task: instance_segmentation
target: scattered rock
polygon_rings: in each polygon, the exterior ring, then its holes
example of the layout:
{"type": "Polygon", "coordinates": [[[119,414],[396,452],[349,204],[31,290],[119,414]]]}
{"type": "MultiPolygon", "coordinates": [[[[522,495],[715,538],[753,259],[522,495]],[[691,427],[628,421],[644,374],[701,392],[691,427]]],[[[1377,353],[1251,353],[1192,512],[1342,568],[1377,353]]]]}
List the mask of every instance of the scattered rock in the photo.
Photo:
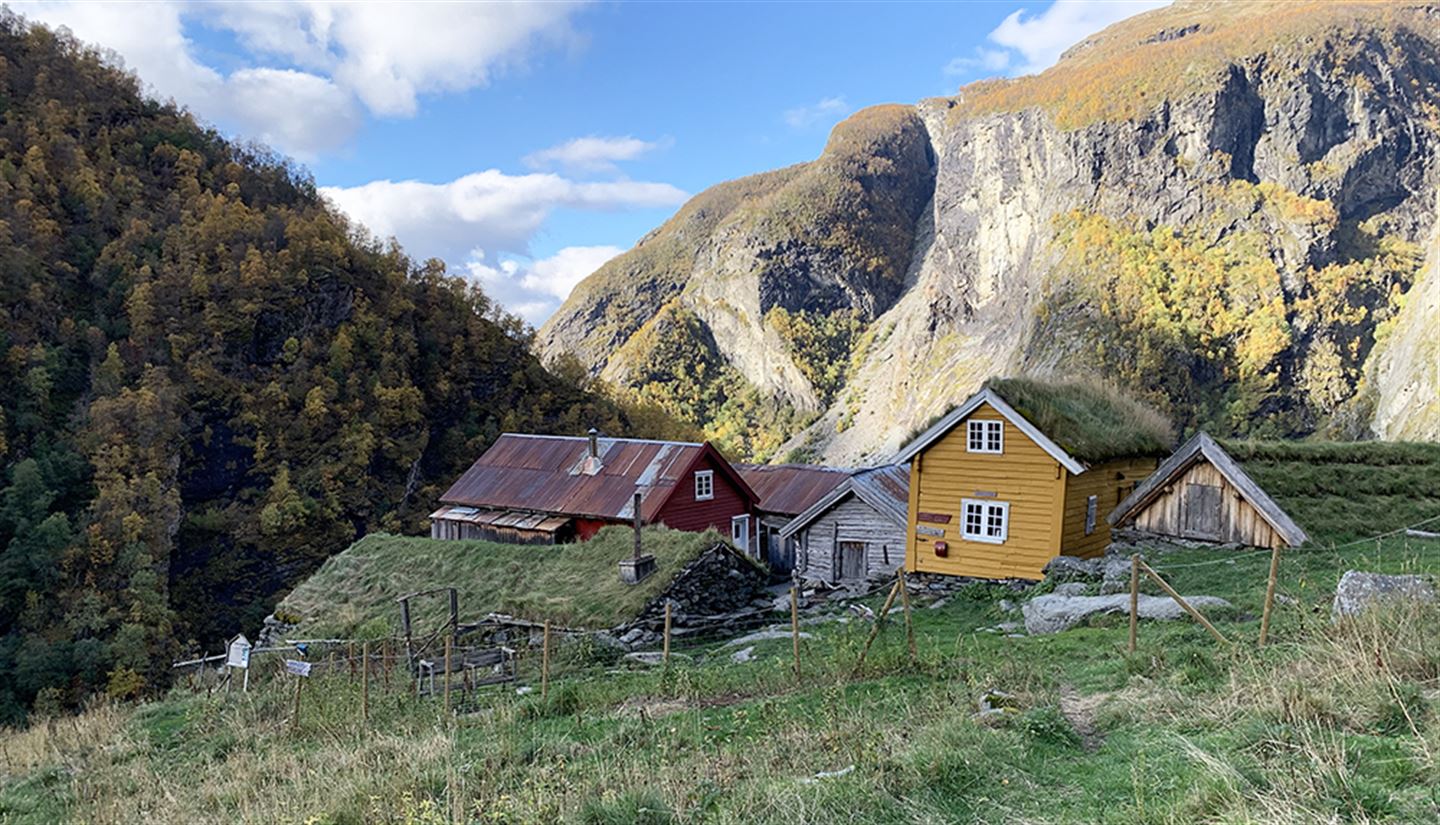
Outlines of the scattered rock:
{"type": "Polygon", "coordinates": [[[1096,581],[1102,577],[1099,559],[1083,559],[1078,557],[1061,555],[1053,558],[1044,566],[1043,571],[1045,577],[1057,581],[1096,581]]]}
{"type": "Polygon", "coordinates": [[[1012,599],[1002,599],[998,602],[997,606],[1000,611],[1006,613],[1011,613],[1019,611],[1019,607],[1012,599]]]}
{"type": "Polygon", "coordinates": [[[528,685],[524,685],[516,688],[516,695],[528,695],[534,691],[533,687],[528,685]]]}
{"type": "Polygon", "coordinates": [[[1088,583],[1077,581],[1072,581],[1059,584],[1053,590],[1054,595],[1069,596],[1081,596],[1086,595],[1089,588],[1088,583]]]}
{"type": "Polygon", "coordinates": [[[978,709],[982,712],[992,710],[1008,710],[1015,711],[1019,709],[1018,699],[1013,694],[997,689],[990,689],[983,692],[977,700],[978,709]]]}
{"type": "Polygon", "coordinates": [[[620,637],[620,643],[627,646],[633,645],[640,641],[646,634],[645,630],[637,627],[630,630],[620,637]]]}
{"type": "Polygon", "coordinates": [[[937,599],[926,607],[929,609],[934,610],[941,608],[948,603],[948,597],[942,597],[937,599]]]}
{"type": "MultiPolygon", "coordinates": [[[[789,629],[770,628],[752,633],[727,641],[723,647],[746,645],[752,645],[757,642],[776,639],[791,639],[791,633],[789,629]]],[[[813,634],[801,630],[798,635],[802,639],[810,639],[814,638],[813,634]]]]}
{"type": "Polygon", "coordinates": [[[876,617],[874,610],[865,605],[856,603],[849,605],[849,610],[854,613],[857,617],[867,620],[873,621],[876,617]]]}
{"type": "MultiPolygon", "coordinates": [[[[1129,612],[1129,594],[1117,594],[1098,596],[1066,596],[1048,594],[1034,598],[1024,605],[1025,628],[1031,634],[1047,634],[1061,632],[1077,625],[1093,615],[1129,612]]],[[[1138,600],[1138,613],[1141,618],[1160,620],[1175,620],[1187,615],[1177,602],[1167,596],[1153,596],[1142,594],[1138,600]]],[[[1229,602],[1217,597],[1200,595],[1196,596],[1185,595],[1185,600],[1198,610],[1232,607],[1229,602]]]]}
{"type": "MultiPolygon", "coordinates": [[[[628,661],[650,666],[657,666],[664,663],[664,654],[660,651],[644,651],[627,653],[623,658],[628,661]]],[[[686,654],[672,652],[671,657],[672,661],[680,661],[691,662],[693,658],[686,654]]]]}
{"type": "Polygon", "coordinates": [[[754,645],[744,648],[731,654],[730,658],[733,663],[744,663],[750,661],[754,658],[754,645]]]}
{"type": "Polygon", "coordinates": [[[1332,618],[1357,615],[1379,602],[1402,601],[1429,603],[1435,601],[1435,587],[1430,577],[1415,575],[1389,575],[1350,570],[1345,572],[1338,584],[1332,610],[1332,618]]]}

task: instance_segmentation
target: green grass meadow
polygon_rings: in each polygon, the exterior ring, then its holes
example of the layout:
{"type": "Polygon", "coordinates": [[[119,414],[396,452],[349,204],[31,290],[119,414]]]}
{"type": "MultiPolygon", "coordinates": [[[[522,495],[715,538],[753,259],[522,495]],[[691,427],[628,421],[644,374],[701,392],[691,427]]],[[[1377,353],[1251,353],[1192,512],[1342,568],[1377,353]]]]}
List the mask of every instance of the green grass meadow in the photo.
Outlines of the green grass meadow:
{"type": "MultiPolygon", "coordinates": [[[[396,677],[387,691],[373,678],[368,726],[359,719],[359,683],[342,669],[307,681],[299,729],[291,730],[292,680],[262,678],[249,694],[176,690],[165,700],[141,705],[106,705],[5,735],[0,820],[7,822],[494,822],[939,823],[1426,822],[1440,817],[1440,729],[1433,712],[1440,695],[1440,614],[1434,608],[1376,612],[1356,622],[1332,626],[1329,611],[1335,581],[1349,567],[1395,572],[1440,570],[1440,541],[1398,539],[1295,552],[1283,560],[1271,646],[1255,649],[1269,555],[1197,550],[1165,554],[1153,562],[1182,592],[1222,594],[1236,609],[1214,619],[1231,644],[1219,645],[1193,622],[1141,623],[1138,652],[1127,654],[1125,617],[1111,617],[1056,636],[1013,638],[986,629],[1007,618],[997,603],[1015,596],[1003,587],[977,584],[933,610],[920,598],[912,607],[919,659],[909,657],[902,620],[887,623],[861,671],[854,666],[870,625],[862,621],[809,623],[797,679],[787,639],[760,642],[753,661],[736,665],[717,643],[688,649],[666,669],[630,669],[580,645],[559,650],[548,696],[490,687],[451,719],[436,700],[414,698],[396,677]],[[1014,709],[994,719],[972,719],[978,696],[990,689],[1012,693],[1014,709]]],[[[522,680],[535,685],[538,656],[522,656],[522,680]]]]}

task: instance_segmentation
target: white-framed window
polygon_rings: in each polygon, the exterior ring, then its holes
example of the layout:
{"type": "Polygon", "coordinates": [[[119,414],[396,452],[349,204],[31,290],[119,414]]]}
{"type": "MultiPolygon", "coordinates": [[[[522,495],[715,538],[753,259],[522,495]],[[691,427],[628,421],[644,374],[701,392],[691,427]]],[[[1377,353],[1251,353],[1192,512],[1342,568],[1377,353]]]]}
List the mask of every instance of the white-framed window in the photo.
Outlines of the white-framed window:
{"type": "Polygon", "coordinates": [[[1096,529],[1098,513],[1098,495],[1091,495],[1087,499],[1085,522],[1085,535],[1091,535],[1096,529]]]}
{"type": "Polygon", "coordinates": [[[714,496],[714,470],[701,470],[694,473],[694,488],[696,500],[711,500],[714,496]]]}
{"type": "Polygon", "coordinates": [[[736,548],[748,552],[750,548],[750,519],[749,515],[732,516],[731,530],[732,534],[732,542],[736,548]]]}
{"type": "Polygon", "coordinates": [[[973,541],[999,544],[1005,542],[1008,536],[1008,503],[973,499],[962,500],[961,529],[962,538],[973,541]]]}
{"type": "Polygon", "coordinates": [[[1003,454],[1003,420],[970,419],[967,423],[967,451],[974,453],[1003,454]]]}

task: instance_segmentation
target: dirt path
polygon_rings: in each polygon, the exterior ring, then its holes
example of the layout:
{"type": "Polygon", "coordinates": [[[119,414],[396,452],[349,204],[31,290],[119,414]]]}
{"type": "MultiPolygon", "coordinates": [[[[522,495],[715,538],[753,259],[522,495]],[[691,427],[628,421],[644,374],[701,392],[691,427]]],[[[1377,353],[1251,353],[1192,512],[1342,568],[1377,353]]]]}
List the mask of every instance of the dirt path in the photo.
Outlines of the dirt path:
{"type": "Polygon", "coordinates": [[[1094,752],[1104,743],[1104,736],[1097,729],[1095,723],[1095,711],[1110,697],[1106,692],[1082,696],[1071,686],[1067,685],[1062,688],[1059,704],[1060,711],[1080,736],[1083,749],[1087,752],[1094,752]]]}

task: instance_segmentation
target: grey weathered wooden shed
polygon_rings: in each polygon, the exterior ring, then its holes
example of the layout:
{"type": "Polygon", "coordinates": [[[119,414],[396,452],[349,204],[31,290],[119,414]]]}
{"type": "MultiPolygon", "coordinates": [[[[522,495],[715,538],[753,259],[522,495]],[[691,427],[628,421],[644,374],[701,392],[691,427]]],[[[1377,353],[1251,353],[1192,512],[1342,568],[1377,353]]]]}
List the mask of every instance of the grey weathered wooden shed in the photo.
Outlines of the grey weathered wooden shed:
{"type": "Polygon", "coordinates": [[[1261,547],[1296,546],[1308,540],[1306,533],[1244,471],[1242,467],[1212,438],[1201,431],[1184,444],[1118,505],[1107,519],[1113,527],[1134,529],[1155,535],[1207,542],[1240,544],[1261,547]]]}
{"type": "Polygon", "coordinates": [[[909,465],[894,465],[857,472],[780,529],[781,540],[793,543],[796,555],[795,570],[797,577],[836,583],[858,582],[891,575],[904,561],[909,498],[909,465]]]}

